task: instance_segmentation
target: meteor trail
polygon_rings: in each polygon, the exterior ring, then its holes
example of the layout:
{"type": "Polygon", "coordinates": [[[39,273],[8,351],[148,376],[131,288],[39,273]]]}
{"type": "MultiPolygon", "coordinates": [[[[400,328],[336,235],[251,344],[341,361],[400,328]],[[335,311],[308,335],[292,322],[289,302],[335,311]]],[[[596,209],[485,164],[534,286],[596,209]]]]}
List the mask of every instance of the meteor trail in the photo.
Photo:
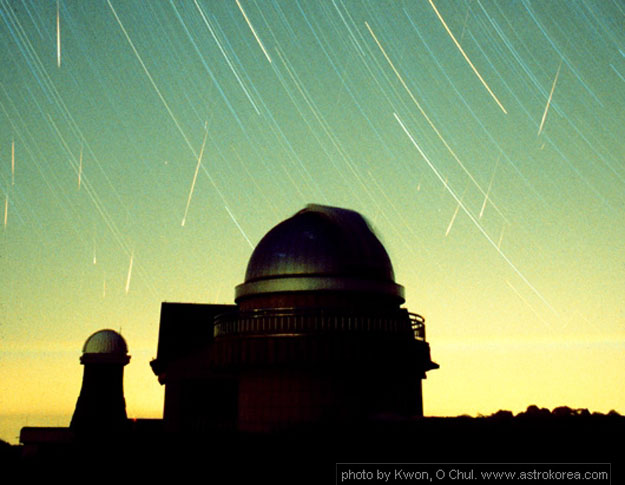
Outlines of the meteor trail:
{"type": "Polygon", "coordinates": [[[270,63],[272,63],[272,60],[265,48],[262,42],[258,36],[254,28],[239,1],[240,0],[236,0],[237,5],[239,8],[244,17],[254,36],[257,42],[261,48],[265,56],[269,62],[270,63]]]}
{"type": "Polygon", "coordinates": [[[447,237],[451,229],[457,215],[460,208],[460,204],[457,204],[457,205],[451,220],[447,228],[445,235],[447,237]]]}
{"type": "Polygon", "coordinates": [[[187,215],[191,200],[195,185],[201,162],[208,134],[207,123],[205,121],[205,133],[203,141],[199,155],[198,160],[190,189],[185,210],[183,218],[181,223],[181,227],[185,225],[187,215]]]}
{"type": "Polygon", "coordinates": [[[125,289],[125,292],[127,295],[129,291],[133,265],[134,253],[131,253],[129,268],[127,278],[125,289]]]}
{"type": "Polygon", "coordinates": [[[456,39],[443,18],[434,4],[432,0],[429,0],[429,2],[447,32],[461,53],[476,75],[503,112],[507,115],[507,111],[499,100],[495,95],[469,58],[458,41],[456,39]]]}
{"type": "Polygon", "coordinates": [[[502,228],[499,239],[497,245],[497,249],[499,249],[501,245],[501,243],[503,239],[505,227],[505,223],[502,227],[502,228]]]}
{"type": "MultiPolygon", "coordinates": [[[[531,283],[506,255],[501,250],[467,208],[461,200],[450,187],[446,186],[448,191],[456,201],[478,229],[492,246],[496,249],[499,254],[508,264],[513,270],[526,284],[543,302],[546,306],[550,308],[553,313],[559,316],[559,314],[553,307],[531,283]]],[[[445,184],[443,177],[419,146],[396,113],[393,114],[395,118],[412,143],[440,181],[445,184]]]]}
{"type": "Polygon", "coordinates": [[[553,82],[545,108],[539,128],[538,133],[538,137],[541,134],[547,115],[555,88],[558,78],[560,70],[562,65],[562,60],[560,63],[553,82]]]}
{"type": "MultiPolygon", "coordinates": [[[[106,1],[130,46],[141,65],[152,86],[163,104],[186,144],[193,156],[198,156],[190,141],[166,100],[158,87],[151,74],[120,19],[110,0],[106,1]]],[[[225,197],[217,185],[210,173],[202,166],[204,172],[221,199],[226,205],[227,202],[225,197]]],[[[228,99],[224,96],[224,100],[229,104],[228,99]]],[[[233,109],[232,113],[236,118],[236,114],[233,109]]],[[[219,84],[215,81],[217,85],[219,84]]]]}

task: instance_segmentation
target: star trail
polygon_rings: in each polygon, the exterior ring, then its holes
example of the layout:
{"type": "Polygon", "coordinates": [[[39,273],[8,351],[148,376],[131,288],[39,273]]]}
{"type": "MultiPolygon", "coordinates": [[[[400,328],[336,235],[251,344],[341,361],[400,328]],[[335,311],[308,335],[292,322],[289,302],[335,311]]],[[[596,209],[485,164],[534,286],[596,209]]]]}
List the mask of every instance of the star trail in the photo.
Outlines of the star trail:
{"type": "Polygon", "coordinates": [[[585,407],[596,411],[625,410],[623,346],[625,342],[625,123],[625,7],[617,0],[492,1],[482,0],[243,0],[133,1],[0,0],[0,197],[5,200],[0,240],[0,393],[3,397],[0,437],[13,442],[20,425],[63,421],[73,410],[82,372],[78,360],[83,340],[97,329],[122,327],[133,357],[125,378],[129,416],[159,415],[163,392],[147,364],[155,354],[161,301],[231,303],[255,243],[272,227],[310,202],[351,208],[365,214],[387,248],[410,308],[426,316],[432,356],[442,367],[424,383],[426,415],[454,415],[525,409],[528,405],[585,407]]]}

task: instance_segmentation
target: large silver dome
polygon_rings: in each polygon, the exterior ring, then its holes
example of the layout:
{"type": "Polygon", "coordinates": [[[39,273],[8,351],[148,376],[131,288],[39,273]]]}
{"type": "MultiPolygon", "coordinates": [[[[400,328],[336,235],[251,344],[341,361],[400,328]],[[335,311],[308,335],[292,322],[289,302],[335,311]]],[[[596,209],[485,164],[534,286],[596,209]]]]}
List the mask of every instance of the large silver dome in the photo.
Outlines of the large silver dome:
{"type": "Polygon", "coordinates": [[[236,300],[250,296],[271,293],[330,290],[335,291],[353,291],[387,295],[403,301],[403,287],[395,283],[391,261],[384,247],[361,215],[354,211],[340,208],[318,205],[308,205],[307,207],[276,226],[265,235],[254,250],[247,267],[245,282],[236,288],[236,300]]]}

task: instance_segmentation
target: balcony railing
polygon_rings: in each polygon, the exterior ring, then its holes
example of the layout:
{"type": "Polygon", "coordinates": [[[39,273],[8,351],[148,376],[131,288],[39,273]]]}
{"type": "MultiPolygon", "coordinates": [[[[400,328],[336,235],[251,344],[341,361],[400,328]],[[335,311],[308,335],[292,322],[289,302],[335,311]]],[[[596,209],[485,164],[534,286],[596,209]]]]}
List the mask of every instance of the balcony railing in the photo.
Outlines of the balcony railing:
{"type": "Polygon", "coordinates": [[[413,313],[408,313],[410,320],[412,329],[414,333],[414,338],[417,340],[426,341],[425,330],[425,319],[421,315],[413,313]]]}
{"type": "Polygon", "coordinates": [[[362,313],[340,311],[285,308],[283,309],[261,310],[242,312],[232,312],[219,315],[215,317],[214,328],[214,334],[216,338],[227,336],[242,335],[269,335],[273,334],[292,335],[337,332],[358,332],[396,334],[412,334],[416,340],[425,340],[425,331],[424,318],[417,314],[409,313],[403,309],[396,312],[377,314],[362,313]]]}

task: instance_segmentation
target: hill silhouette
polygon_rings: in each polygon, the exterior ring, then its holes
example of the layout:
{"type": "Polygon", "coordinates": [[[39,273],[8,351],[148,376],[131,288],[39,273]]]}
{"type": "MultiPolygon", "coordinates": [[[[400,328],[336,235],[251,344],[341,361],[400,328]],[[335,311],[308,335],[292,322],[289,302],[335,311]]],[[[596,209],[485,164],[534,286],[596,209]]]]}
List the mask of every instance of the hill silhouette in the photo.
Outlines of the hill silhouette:
{"type": "Polygon", "coordinates": [[[4,462],[29,468],[84,467],[98,466],[103,461],[143,472],[168,469],[202,470],[212,476],[227,476],[234,484],[252,475],[257,479],[320,483],[334,483],[338,463],[613,463],[613,484],[620,471],[617,467],[621,460],[621,448],[617,445],[625,434],[625,418],[614,411],[604,414],[561,406],[551,410],[532,405],[516,415],[509,411],[501,410],[488,416],[431,417],[408,419],[384,416],[356,425],[329,424],[322,426],[296,428],[273,434],[251,434],[224,432],[205,434],[170,435],[145,426],[142,432],[112,435],[107,438],[82,439],[69,446],[45,450],[36,456],[25,456],[19,446],[0,447],[4,462]]]}

